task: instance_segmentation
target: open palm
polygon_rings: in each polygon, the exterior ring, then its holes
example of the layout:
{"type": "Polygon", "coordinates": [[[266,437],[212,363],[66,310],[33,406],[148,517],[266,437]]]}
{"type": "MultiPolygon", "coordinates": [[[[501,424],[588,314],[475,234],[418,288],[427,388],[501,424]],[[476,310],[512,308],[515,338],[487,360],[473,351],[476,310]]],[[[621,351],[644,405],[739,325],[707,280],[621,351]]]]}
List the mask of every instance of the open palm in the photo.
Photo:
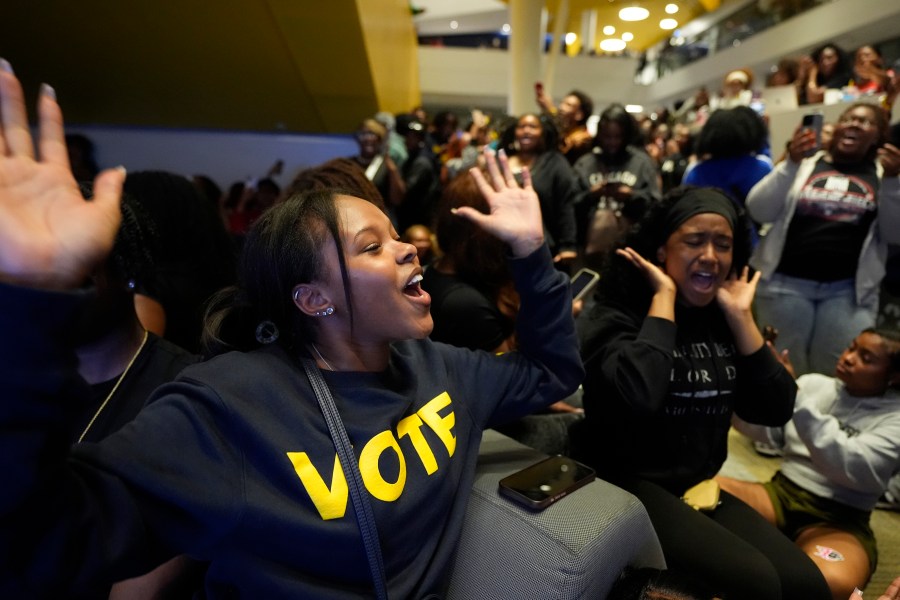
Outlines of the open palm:
{"type": "Polygon", "coordinates": [[[0,280],[24,286],[61,289],[79,285],[111,249],[120,220],[119,204],[124,173],[119,169],[103,172],[95,181],[95,201],[85,202],[70,171],[64,137],[62,114],[49,87],[42,90],[38,105],[40,160],[36,160],[28,124],[21,86],[6,62],[0,62],[0,280]]]}
{"type": "Polygon", "coordinates": [[[509,244],[514,256],[525,257],[543,244],[543,225],[538,197],[532,186],[530,176],[526,168],[524,172],[524,185],[520,187],[511,171],[504,152],[500,152],[500,167],[492,152],[485,151],[485,155],[490,181],[476,168],[470,171],[490,208],[490,213],[486,215],[471,207],[459,207],[457,214],[473,221],[486,231],[509,244]]]}

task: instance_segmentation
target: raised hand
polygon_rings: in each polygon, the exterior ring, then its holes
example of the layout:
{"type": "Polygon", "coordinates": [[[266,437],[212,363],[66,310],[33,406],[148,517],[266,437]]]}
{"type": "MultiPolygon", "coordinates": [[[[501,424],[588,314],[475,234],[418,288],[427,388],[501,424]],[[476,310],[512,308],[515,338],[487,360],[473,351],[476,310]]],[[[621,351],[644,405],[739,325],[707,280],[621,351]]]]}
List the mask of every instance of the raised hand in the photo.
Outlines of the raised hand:
{"type": "Polygon", "coordinates": [[[883,147],[878,149],[878,159],[883,168],[883,175],[886,177],[894,177],[900,174],[900,149],[891,144],[885,144],[883,147]]]}
{"type": "Polygon", "coordinates": [[[804,158],[817,149],[816,136],[814,131],[808,128],[798,127],[788,145],[787,150],[790,160],[795,163],[801,162],[804,158]]]}
{"type": "Polygon", "coordinates": [[[733,274],[717,289],[717,300],[723,312],[735,339],[735,345],[741,355],[749,355],[761,348],[764,343],[764,339],[755,322],[751,309],[758,282],[761,277],[761,272],[757,271],[751,278],[749,274],[749,268],[745,266],[739,275],[733,274]]]}
{"type": "Polygon", "coordinates": [[[654,293],[665,292],[670,292],[673,298],[677,292],[677,287],[673,279],[656,265],[647,260],[636,251],[629,247],[616,249],[616,254],[624,258],[643,274],[654,293]]]}
{"type": "Polygon", "coordinates": [[[677,297],[677,286],[672,278],[659,267],[646,259],[630,247],[615,250],[617,254],[625,259],[641,272],[654,292],[648,312],[648,316],[674,321],[675,302],[677,297]]]}
{"type": "Polygon", "coordinates": [[[720,287],[717,292],[717,298],[720,305],[726,313],[749,312],[751,308],[758,282],[762,272],[756,271],[751,279],[749,275],[749,268],[745,266],[740,275],[734,274],[727,279],[720,287]]]}
{"type": "Polygon", "coordinates": [[[111,249],[121,218],[119,205],[124,174],[122,169],[107,170],[98,176],[94,184],[94,200],[89,203],[84,200],[70,171],[64,135],[62,114],[51,87],[43,86],[38,102],[39,137],[38,148],[40,158],[36,159],[29,130],[21,85],[5,60],[0,59],[0,281],[24,286],[51,289],[63,289],[79,286],[111,249]]]}
{"type": "Polygon", "coordinates": [[[493,152],[487,149],[484,151],[490,183],[477,167],[469,170],[490,207],[490,214],[485,214],[472,207],[459,207],[455,213],[474,222],[486,231],[510,245],[514,257],[526,257],[543,244],[543,224],[538,197],[532,186],[530,175],[527,169],[523,170],[524,187],[519,185],[511,170],[505,153],[501,150],[499,154],[500,167],[493,152]]]}

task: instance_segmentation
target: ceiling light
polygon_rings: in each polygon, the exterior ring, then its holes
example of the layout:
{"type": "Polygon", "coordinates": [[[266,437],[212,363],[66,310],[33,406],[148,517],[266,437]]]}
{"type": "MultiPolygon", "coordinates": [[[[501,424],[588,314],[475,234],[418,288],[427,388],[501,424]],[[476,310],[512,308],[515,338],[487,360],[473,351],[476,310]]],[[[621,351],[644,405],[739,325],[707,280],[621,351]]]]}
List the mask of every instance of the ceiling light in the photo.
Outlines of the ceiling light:
{"type": "Polygon", "coordinates": [[[623,40],[614,38],[608,38],[601,41],[599,45],[601,50],[608,52],[618,52],[624,50],[626,46],[626,44],[623,40]]]}
{"type": "Polygon", "coordinates": [[[625,106],[625,110],[629,113],[636,114],[642,113],[644,109],[642,105],[635,105],[629,104],[625,106]]]}
{"type": "Polygon", "coordinates": [[[679,8],[677,4],[676,4],[671,3],[666,5],[665,10],[666,14],[674,14],[678,12],[679,8]]]}
{"type": "Polygon", "coordinates": [[[621,39],[626,42],[630,42],[634,39],[634,35],[632,33],[628,32],[623,32],[621,36],[621,39]]]}
{"type": "Polygon", "coordinates": [[[650,12],[645,8],[636,5],[623,8],[619,11],[619,18],[624,21],[640,21],[648,18],[650,12]]]}
{"type": "Polygon", "coordinates": [[[452,20],[450,23],[450,29],[455,30],[457,30],[459,26],[458,22],[456,20],[452,20]]]}
{"type": "Polygon", "coordinates": [[[676,20],[671,18],[667,18],[661,20],[659,24],[660,28],[666,30],[672,30],[678,27],[678,24],[676,20]]]}
{"type": "Polygon", "coordinates": [[[511,32],[511,26],[508,24],[504,24],[501,29],[503,33],[508,34],[511,32]]]}
{"type": "Polygon", "coordinates": [[[574,44],[577,39],[577,35],[573,32],[568,32],[565,36],[565,44],[570,45],[574,44]]]}
{"type": "Polygon", "coordinates": [[[602,30],[604,35],[610,36],[614,34],[616,30],[615,31],[615,27],[611,25],[606,25],[602,30]]]}

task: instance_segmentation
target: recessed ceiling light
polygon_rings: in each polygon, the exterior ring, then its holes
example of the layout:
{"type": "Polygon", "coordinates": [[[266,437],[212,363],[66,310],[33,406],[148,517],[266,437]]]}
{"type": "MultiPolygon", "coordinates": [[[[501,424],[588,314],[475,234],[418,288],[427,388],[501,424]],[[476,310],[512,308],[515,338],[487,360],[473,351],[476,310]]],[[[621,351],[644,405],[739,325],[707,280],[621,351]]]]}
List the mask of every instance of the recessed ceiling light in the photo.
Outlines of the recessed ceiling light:
{"type": "Polygon", "coordinates": [[[666,18],[661,20],[659,24],[660,28],[666,30],[670,30],[674,29],[678,27],[678,22],[674,19],[670,18],[666,18]]]}
{"type": "Polygon", "coordinates": [[[623,40],[614,38],[608,38],[601,41],[599,45],[601,50],[608,52],[618,52],[624,50],[626,46],[626,44],[623,40]]]}
{"type": "Polygon", "coordinates": [[[503,33],[507,34],[511,32],[511,26],[508,24],[504,24],[501,29],[503,33]]]}
{"type": "Polygon", "coordinates": [[[671,3],[666,5],[665,10],[666,14],[674,14],[678,12],[679,8],[677,4],[671,3]]]}
{"type": "Polygon", "coordinates": [[[634,35],[632,33],[628,32],[623,32],[621,36],[621,39],[626,42],[630,42],[634,39],[634,35]]]}
{"type": "Polygon", "coordinates": [[[450,23],[450,28],[453,30],[457,30],[459,26],[458,22],[456,20],[452,20],[450,23]]]}
{"type": "Polygon", "coordinates": [[[642,113],[644,109],[642,105],[639,105],[629,104],[625,106],[625,110],[629,113],[635,114],[636,113],[642,113]]]}
{"type": "Polygon", "coordinates": [[[649,17],[649,10],[639,6],[630,6],[621,9],[619,12],[619,19],[626,21],[640,21],[649,17]]]}
{"type": "Polygon", "coordinates": [[[565,44],[570,45],[574,44],[577,39],[577,34],[573,32],[568,32],[565,36],[565,44]]]}
{"type": "Polygon", "coordinates": [[[609,36],[613,35],[616,31],[615,27],[611,25],[606,25],[608,26],[603,27],[603,34],[609,36]]]}

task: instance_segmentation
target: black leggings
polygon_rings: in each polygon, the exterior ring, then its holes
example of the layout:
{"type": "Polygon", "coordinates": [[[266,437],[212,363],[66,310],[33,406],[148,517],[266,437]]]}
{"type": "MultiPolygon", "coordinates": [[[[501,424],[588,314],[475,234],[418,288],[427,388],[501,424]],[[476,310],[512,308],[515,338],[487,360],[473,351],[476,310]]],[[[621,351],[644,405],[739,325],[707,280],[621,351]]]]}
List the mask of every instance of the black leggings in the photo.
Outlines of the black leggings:
{"type": "Polygon", "coordinates": [[[662,487],[644,480],[616,481],[616,483],[639,498],[646,508],[659,538],[669,568],[694,577],[709,586],[726,600],[831,600],[831,594],[823,576],[810,558],[790,540],[750,507],[733,496],[722,491],[720,505],[711,513],[698,512],[662,487]]]}

